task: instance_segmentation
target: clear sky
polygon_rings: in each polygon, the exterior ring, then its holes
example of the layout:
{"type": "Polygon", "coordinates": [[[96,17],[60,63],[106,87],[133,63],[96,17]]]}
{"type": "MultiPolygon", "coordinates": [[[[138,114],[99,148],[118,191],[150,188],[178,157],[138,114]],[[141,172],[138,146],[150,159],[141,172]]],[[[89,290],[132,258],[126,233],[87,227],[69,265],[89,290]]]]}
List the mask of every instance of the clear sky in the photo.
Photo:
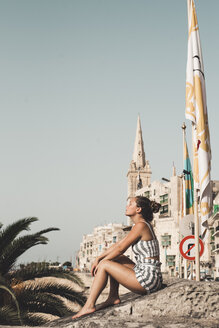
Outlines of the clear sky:
{"type": "MultiPolygon", "coordinates": [[[[32,225],[32,232],[52,226],[59,227],[62,231],[49,233],[50,243],[46,246],[37,246],[22,257],[21,261],[53,260],[64,261],[74,257],[84,234],[91,233],[95,226],[111,222],[127,222],[124,213],[127,194],[127,171],[132,157],[138,113],[140,113],[146,157],[152,167],[152,180],[159,180],[163,177],[170,177],[172,172],[172,161],[176,164],[177,174],[181,174],[183,161],[181,124],[186,120],[184,115],[185,99],[185,77],[187,54],[187,8],[185,0],[5,0],[0,0],[0,205],[0,221],[5,225],[26,216],[37,216],[40,221],[32,225]]],[[[212,179],[218,179],[219,153],[216,146],[219,138],[218,120],[219,54],[219,26],[218,22],[219,0],[195,0],[204,60],[212,154],[212,179]]],[[[186,121],[189,145],[190,122],[186,121]]]]}

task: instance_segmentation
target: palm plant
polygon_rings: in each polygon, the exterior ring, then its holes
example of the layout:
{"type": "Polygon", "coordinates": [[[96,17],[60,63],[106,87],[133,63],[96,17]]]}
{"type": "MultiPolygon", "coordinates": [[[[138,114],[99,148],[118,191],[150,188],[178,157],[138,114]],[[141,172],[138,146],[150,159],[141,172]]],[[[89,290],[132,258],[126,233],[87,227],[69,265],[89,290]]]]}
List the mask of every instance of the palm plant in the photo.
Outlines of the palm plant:
{"type": "Polygon", "coordinates": [[[73,272],[66,272],[61,268],[51,268],[48,263],[32,263],[26,266],[22,266],[19,270],[14,270],[14,266],[19,256],[32,247],[41,244],[48,244],[48,238],[43,234],[60,229],[54,227],[42,230],[34,234],[30,234],[18,237],[21,232],[30,230],[30,224],[38,220],[32,217],[19,220],[8,226],[3,230],[0,224],[0,291],[0,324],[19,325],[19,324],[38,325],[71,313],[73,304],[83,305],[86,299],[83,295],[83,283],[73,272]],[[78,289],[80,286],[80,291],[74,291],[78,289]]]}

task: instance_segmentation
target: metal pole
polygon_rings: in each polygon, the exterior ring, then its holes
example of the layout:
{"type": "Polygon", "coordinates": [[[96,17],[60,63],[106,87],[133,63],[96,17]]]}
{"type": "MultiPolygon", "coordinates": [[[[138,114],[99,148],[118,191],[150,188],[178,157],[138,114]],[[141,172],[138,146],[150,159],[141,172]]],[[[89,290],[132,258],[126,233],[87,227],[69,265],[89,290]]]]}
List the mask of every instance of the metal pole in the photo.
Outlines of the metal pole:
{"type": "MultiPolygon", "coordinates": [[[[183,173],[182,178],[182,186],[183,186],[182,190],[182,194],[183,200],[182,207],[183,211],[181,211],[181,220],[184,218],[182,217],[186,215],[186,205],[185,188],[185,177],[183,173]],[[182,214],[183,212],[183,216],[182,214]]],[[[182,126],[183,136],[183,169],[184,167],[184,161],[185,143],[185,132],[186,128],[185,121],[182,126]]],[[[187,267],[185,262],[183,259],[184,269],[184,277],[187,277],[187,267]]],[[[182,265],[181,268],[180,277],[182,277],[182,265]]],[[[180,242],[182,238],[181,232],[180,235],[180,242]]],[[[180,264],[181,262],[181,257],[180,259],[180,264]]]]}
{"type": "MultiPolygon", "coordinates": [[[[186,215],[186,204],[185,189],[185,176],[184,173],[182,178],[183,180],[183,211],[185,217],[186,215]]],[[[186,128],[185,121],[182,126],[183,134],[183,152],[185,152],[185,137],[186,131],[185,133],[186,128]]],[[[183,169],[184,167],[184,155],[183,157],[183,169]]]]}
{"type": "Polygon", "coordinates": [[[187,268],[188,264],[187,259],[184,259],[185,263],[183,264],[185,265],[184,270],[184,278],[187,279],[188,279],[188,272],[187,268]]]}
{"type": "MultiPolygon", "coordinates": [[[[196,187],[194,184],[194,218],[195,238],[195,263],[196,277],[196,281],[200,281],[200,265],[199,246],[199,224],[198,205],[198,192],[196,187]]],[[[197,146],[195,130],[195,125],[196,124],[192,123],[192,127],[193,145],[193,167],[194,177],[199,172],[195,172],[196,168],[195,167],[195,154],[197,146]]]]}
{"type": "MultiPolygon", "coordinates": [[[[179,278],[182,278],[182,271],[181,260],[181,256],[179,251],[179,268],[178,266],[179,274],[179,278]]],[[[181,235],[179,230],[179,245],[181,241],[181,235]]]]}

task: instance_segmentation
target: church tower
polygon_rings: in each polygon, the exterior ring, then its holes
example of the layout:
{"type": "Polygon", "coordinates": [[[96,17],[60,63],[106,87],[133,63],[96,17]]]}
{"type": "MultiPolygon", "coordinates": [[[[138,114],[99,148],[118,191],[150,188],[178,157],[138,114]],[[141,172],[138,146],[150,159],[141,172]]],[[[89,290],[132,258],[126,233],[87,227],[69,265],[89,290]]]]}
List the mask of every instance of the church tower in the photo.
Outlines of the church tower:
{"type": "Polygon", "coordinates": [[[137,126],[136,135],[134,149],[132,160],[130,164],[129,170],[127,174],[128,180],[128,197],[134,197],[135,195],[136,190],[140,189],[150,184],[151,173],[152,173],[150,168],[149,161],[146,161],[145,157],[144,146],[143,142],[141,126],[140,118],[138,115],[137,126]]]}

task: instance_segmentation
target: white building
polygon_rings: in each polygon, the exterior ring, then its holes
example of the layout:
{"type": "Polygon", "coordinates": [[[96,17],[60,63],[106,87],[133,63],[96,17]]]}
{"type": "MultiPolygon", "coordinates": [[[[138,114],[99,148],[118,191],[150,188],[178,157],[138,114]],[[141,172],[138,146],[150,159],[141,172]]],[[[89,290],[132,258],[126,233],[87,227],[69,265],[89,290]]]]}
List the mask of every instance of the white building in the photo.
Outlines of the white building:
{"type": "Polygon", "coordinates": [[[95,227],[92,234],[83,235],[83,239],[80,245],[80,250],[78,253],[77,268],[81,271],[90,271],[92,264],[96,258],[99,255],[110,247],[115,243],[123,238],[128,233],[122,229],[128,227],[122,224],[115,224],[110,223],[110,224],[102,226],[95,227]]]}
{"type": "Polygon", "coordinates": [[[210,243],[211,257],[213,264],[213,274],[214,278],[219,277],[219,195],[218,191],[219,187],[219,181],[215,181],[213,185],[214,208],[214,212],[213,216],[210,221],[210,243]]]}

